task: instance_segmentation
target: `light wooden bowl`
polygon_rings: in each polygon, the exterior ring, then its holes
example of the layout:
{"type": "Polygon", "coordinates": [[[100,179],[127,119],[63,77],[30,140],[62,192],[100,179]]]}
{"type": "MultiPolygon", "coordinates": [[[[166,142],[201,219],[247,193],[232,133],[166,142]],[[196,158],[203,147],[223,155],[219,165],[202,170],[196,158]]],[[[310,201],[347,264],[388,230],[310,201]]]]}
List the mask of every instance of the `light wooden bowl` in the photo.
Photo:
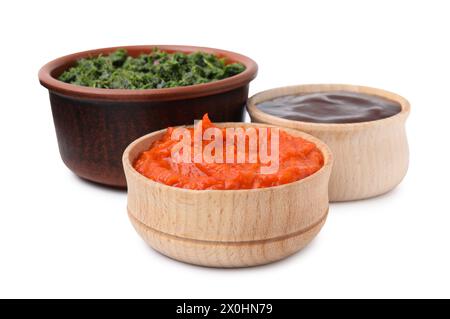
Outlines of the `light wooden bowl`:
{"type": "Polygon", "coordinates": [[[256,94],[248,100],[247,109],[253,122],[266,123],[300,130],[315,136],[325,142],[331,149],[335,157],[335,162],[331,176],[329,193],[330,201],[345,201],[363,199],[379,195],[389,191],[401,182],[407,171],[409,159],[409,154],[405,128],[405,123],[410,111],[410,106],[408,101],[399,95],[379,89],[361,86],[334,84],[317,84],[315,85],[302,85],[278,88],[269,90],[256,94]],[[267,114],[256,107],[258,103],[278,97],[286,95],[313,93],[326,91],[345,91],[365,93],[382,97],[398,102],[401,106],[401,112],[391,117],[379,120],[367,122],[342,124],[314,123],[285,119],[267,114]]]}
{"type": "MultiPolygon", "coordinates": [[[[138,139],[128,146],[123,155],[123,164],[128,186],[128,214],[133,225],[142,238],[152,247],[163,254],[183,262],[212,267],[244,267],[264,264],[276,261],[295,253],[309,243],[317,234],[325,222],[328,211],[328,185],[332,164],[332,156],[328,147],[321,141],[307,134],[295,130],[283,129],[290,134],[302,137],[315,143],[324,155],[324,166],[314,174],[299,181],[275,187],[246,190],[190,190],[168,186],[151,180],[137,172],[132,165],[138,155],[149,148],[152,143],[163,136],[165,130],[152,133],[138,139]]],[[[270,125],[243,123],[224,123],[217,126],[234,127],[269,127],[270,125]]]]}

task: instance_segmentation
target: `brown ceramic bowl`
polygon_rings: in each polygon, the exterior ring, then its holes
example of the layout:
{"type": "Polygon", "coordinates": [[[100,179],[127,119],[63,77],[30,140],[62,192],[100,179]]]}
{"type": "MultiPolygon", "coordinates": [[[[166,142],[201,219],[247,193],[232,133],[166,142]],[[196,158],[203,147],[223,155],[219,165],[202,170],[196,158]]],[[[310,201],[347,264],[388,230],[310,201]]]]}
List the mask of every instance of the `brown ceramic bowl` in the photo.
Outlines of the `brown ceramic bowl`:
{"type": "Polygon", "coordinates": [[[128,46],[99,49],[81,52],[62,57],[48,63],[39,70],[39,82],[50,91],[50,100],[60,153],[63,161],[75,174],[85,179],[104,184],[119,187],[126,187],[126,182],[121,161],[122,154],[127,145],[139,137],[151,132],[173,126],[192,124],[195,119],[201,118],[204,113],[208,113],[211,119],[216,122],[243,122],[244,109],[248,96],[249,82],[257,75],[257,64],[249,58],[233,52],[203,47],[167,45],[128,46]],[[80,58],[102,54],[107,54],[119,48],[125,48],[131,56],[151,52],[154,47],[169,52],[181,52],[188,53],[198,51],[208,52],[227,59],[229,63],[240,62],[246,66],[246,70],[239,74],[219,81],[189,86],[172,88],[136,90],[118,89],[103,89],[78,86],[62,82],[57,79],[62,72],[73,65],[80,58]]]}

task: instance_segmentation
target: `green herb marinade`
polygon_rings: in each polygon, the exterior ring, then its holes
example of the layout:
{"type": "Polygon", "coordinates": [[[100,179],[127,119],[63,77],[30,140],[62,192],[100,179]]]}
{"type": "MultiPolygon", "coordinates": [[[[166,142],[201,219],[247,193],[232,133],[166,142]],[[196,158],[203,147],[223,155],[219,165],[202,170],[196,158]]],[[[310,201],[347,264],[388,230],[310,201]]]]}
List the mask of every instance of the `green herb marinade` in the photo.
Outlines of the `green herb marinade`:
{"type": "Polygon", "coordinates": [[[108,55],[79,59],[75,66],[71,67],[59,76],[60,81],[77,85],[98,88],[121,89],[146,89],[167,88],[192,85],[220,80],[240,73],[245,70],[245,66],[239,63],[226,64],[225,60],[214,55],[202,52],[197,52],[189,54],[181,53],[168,53],[155,49],[149,54],[143,54],[135,58],[128,55],[126,49],[119,49],[108,55]]]}

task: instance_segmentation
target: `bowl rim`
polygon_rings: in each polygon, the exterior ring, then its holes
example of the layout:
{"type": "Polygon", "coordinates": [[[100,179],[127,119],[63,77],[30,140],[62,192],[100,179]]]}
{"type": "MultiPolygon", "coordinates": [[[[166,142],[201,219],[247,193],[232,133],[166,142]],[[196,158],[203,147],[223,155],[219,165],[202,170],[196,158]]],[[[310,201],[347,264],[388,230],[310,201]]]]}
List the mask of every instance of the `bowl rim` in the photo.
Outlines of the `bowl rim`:
{"type": "MultiPolygon", "coordinates": [[[[177,191],[190,194],[202,194],[221,193],[225,192],[226,194],[260,192],[269,192],[273,190],[286,188],[295,185],[306,182],[313,178],[316,178],[320,175],[324,174],[328,169],[330,172],[334,161],[334,158],[330,148],[321,140],[309,134],[297,130],[279,126],[261,123],[231,122],[224,122],[220,123],[213,123],[219,127],[227,127],[232,126],[237,127],[241,126],[250,127],[258,127],[277,128],[295,136],[301,137],[310,142],[313,142],[321,152],[324,158],[324,164],[318,171],[302,179],[289,183],[276,186],[250,189],[224,190],[196,190],[177,187],[172,186],[157,182],[139,173],[133,166],[130,157],[131,150],[138,144],[143,141],[156,135],[165,133],[167,129],[164,129],[147,134],[135,140],[126,147],[122,157],[122,161],[125,171],[128,170],[134,177],[143,182],[149,187],[155,187],[163,189],[177,191]]],[[[192,125],[183,125],[177,127],[192,127],[192,125]]]]}
{"type": "Polygon", "coordinates": [[[392,92],[377,88],[366,86],[347,84],[301,84],[297,85],[279,87],[266,90],[257,93],[248,99],[246,108],[250,116],[271,124],[281,126],[298,129],[302,129],[318,131],[337,131],[361,129],[382,125],[400,119],[406,119],[410,112],[410,104],[408,100],[401,96],[392,92]],[[277,97],[294,94],[309,93],[330,92],[331,91],[345,91],[366,94],[384,98],[399,103],[401,108],[400,112],[389,117],[377,120],[351,123],[317,123],[287,119],[272,115],[265,112],[256,107],[257,104],[277,97]],[[267,97],[267,95],[271,95],[275,92],[275,96],[267,97]],[[284,91],[289,91],[289,93],[281,93],[284,91]]]}
{"type": "Polygon", "coordinates": [[[48,89],[53,92],[78,98],[82,98],[108,100],[130,100],[137,101],[148,100],[161,101],[192,98],[221,93],[247,85],[252,80],[256,77],[258,69],[256,62],[248,57],[231,51],[199,46],[173,45],[134,45],[130,46],[119,46],[102,48],[83,51],[63,56],[55,59],[47,63],[39,70],[38,77],[41,84],[48,89]],[[239,74],[221,80],[200,84],[172,88],[152,89],[113,89],[95,88],[76,85],[63,82],[54,77],[54,73],[60,73],[81,58],[103,54],[107,54],[121,48],[125,49],[135,55],[139,52],[149,52],[156,47],[167,52],[178,52],[189,53],[199,51],[215,54],[220,57],[224,57],[231,62],[238,62],[243,64],[247,68],[239,74]]]}

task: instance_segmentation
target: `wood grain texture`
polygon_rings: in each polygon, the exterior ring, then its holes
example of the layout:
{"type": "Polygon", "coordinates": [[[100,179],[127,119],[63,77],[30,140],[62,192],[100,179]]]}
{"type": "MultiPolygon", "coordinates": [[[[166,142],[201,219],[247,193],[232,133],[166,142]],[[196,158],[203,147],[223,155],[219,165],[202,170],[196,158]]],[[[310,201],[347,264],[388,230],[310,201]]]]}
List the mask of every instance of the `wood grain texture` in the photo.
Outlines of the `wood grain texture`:
{"type": "Polygon", "coordinates": [[[333,84],[319,84],[315,85],[303,85],[278,88],[259,93],[250,98],[247,105],[247,109],[253,122],[273,124],[303,131],[317,137],[326,143],[331,149],[335,157],[335,161],[329,184],[330,186],[329,193],[330,201],[345,201],[363,199],[379,195],[388,192],[401,182],[407,171],[409,160],[409,153],[405,127],[405,123],[410,111],[410,106],[408,101],[397,94],[374,88],[360,86],[333,84]],[[401,112],[391,117],[374,121],[358,123],[335,124],[302,122],[276,117],[263,112],[256,107],[258,103],[285,95],[303,94],[330,91],[348,91],[369,94],[383,97],[398,102],[401,106],[401,112]]]}
{"type": "MultiPolygon", "coordinates": [[[[123,163],[128,185],[128,212],[132,223],[138,232],[149,245],[163,254],[178,260],[199,265],[217,267],[241,267],[259,265],[275,261],[288,256],[301,249],[315,237],[325,221],[328,209],[328,181],[331,173],[332,159],[330,150],[323,142],[302,132],[286,129],[288,133],[302,137],[315,143],[324,155],[325,165],[316,173],[300,181],[275,187],[247,190],[190,190],[172,187],[152,181],[135,171],[131,165],[141,152],[148,149],[151,144],[162,137],[164,130],[144,136],[132,143],[124,152],[123,163]]],[[[225,126],[268,126],[245,123],[224,123],[225,126]]]]}

